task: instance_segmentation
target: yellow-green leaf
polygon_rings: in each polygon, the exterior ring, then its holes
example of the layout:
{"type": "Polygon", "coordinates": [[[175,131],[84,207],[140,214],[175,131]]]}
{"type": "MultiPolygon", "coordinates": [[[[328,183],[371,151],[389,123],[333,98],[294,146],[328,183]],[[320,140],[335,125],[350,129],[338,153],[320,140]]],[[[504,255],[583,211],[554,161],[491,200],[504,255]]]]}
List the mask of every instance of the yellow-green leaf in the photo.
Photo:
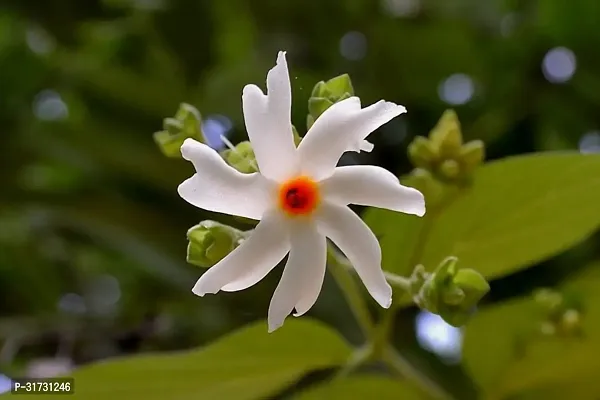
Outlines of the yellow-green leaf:
{"type": "MultiPolygon", "coordinates": [[[[344,362],[350,354],[350,348],[340,336],[323,325],[306,319],[289,320],[282,328],[271,334],[267,334],[267,325],[263,322],[253,324],[223,338],[203,349],[169,354],[143,355],[97,363],[80,369],[73,374],[75,381],[75,393],[70,399],[99,400],[139,399],[150,400],[187,400],[192,399],[245,400],[263,399],[283,389],[311,370],[335,366],[344,362]]],[[[49,400],[55,397],[44,395],[39,400],[49,400]]],[[[32,400],[38,397],[30,396],[32,400]]]]}
{"type": "Polygon", "coordinates": [[[383,265],[386,270],[408,276],[415,263],[424,263],[427,269],[431,270],[447,256],[452,255],[459,257],[461,266],[474,268],[489,279],[509,274],[561,252],[583,240],[596,230],[600,223],[600,156],[570,152],[557,153],[543,153],[511,157],[488,163],[477,171],[473,187],[460,193],[438,216],[430,209],[423,219],[383,210],[369,210],[365,216],[365,220],[380,238],[383,252],[383,265]],[[416,252],[419,257],[413,257],[418,239],[425,223],[429,225],[425,247],[416,252]]]}
{"type": "Polygon", "coordinates": [[[543,319],[543,314],[535,309],[533,298],[515,300],[478,312],[467,327],[464,348],[464,359],[467,370],[481,389],[497,399],[506,398],[510,395],[535,391],[548,386],[565,387],[588,380],[593,380],[600,368],[600,292],[600,269],[597,264],[577,278],[567,283],[562,290],[572,293],[578,293],[585,308],[581,320],[582,336],[554,337],[543,336],[538,332],[543,319]]]}

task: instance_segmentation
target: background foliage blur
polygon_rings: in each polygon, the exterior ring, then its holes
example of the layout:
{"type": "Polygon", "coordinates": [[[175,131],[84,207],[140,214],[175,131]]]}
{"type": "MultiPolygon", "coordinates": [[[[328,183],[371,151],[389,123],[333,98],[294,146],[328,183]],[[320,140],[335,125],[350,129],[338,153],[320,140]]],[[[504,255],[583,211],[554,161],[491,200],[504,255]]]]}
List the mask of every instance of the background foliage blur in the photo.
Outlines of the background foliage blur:
{"type": "MultiPolygon", "coordinates": [[[[485,140],[489,159],[527,152],[566,149],[600,152],[600,33],[600,5],[597,1],[439,0],[201,1],[193,0],[4,0],[0,2],[0,295],[0,368],[6,376],[57,374],[83,363],[114,356],[150,351],[196,348],[251,321],[263,318],[281,270],[247,291],[197,299],[190,291],[201,270],[185,263],[186,229],[206,218],[232,221],[195,209],[178,198],[175,187],[193,171],[187,162],[164,159],[151,138],[183,100],[202,112],[205,133],[215,139],[225,133],[234,143],[245,138],[241,109],[241,88],[248,83],[263,84],[267,70],[272,67],[278,50],[287,49],[292,79],[294,124],[303,132],[309,95],[315,82],[348,72],[364,105],[383,98],[406,106],[409,112],[371,135],[375,151],[351,156],[345,161],[375,163],[400,174],[410,170],[405,148],[415,135],[426,135],[446,108],[453,107],[462,121],[464,138],[485,140]]],[[[410,307],[398,316],[396,338],[401,349],[414,364],[459,399],[472,399],[476,389],[460,364],[460,330],[451,329],[433,317],[410,307]],[[423,347],[442,349],[441,358],[423,347]]],[[[597,237],[577,247],[523,272],[494,281],[487,303],[528,295],[535,287],[554,285],[600,256],[597,237]]],[[[310,315],[336,327],[351,343],[360,343],[361,334],[331,279],[310,315]]]]}

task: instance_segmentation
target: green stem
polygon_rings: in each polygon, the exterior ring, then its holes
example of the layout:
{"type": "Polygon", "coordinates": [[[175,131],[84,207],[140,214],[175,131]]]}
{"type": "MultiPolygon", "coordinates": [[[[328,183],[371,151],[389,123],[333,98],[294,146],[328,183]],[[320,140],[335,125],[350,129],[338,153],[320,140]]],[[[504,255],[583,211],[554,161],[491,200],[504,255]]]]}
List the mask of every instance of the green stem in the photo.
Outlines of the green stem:
{"type": "MultiPolygon", "coordinates": [[[[395,317],[395,312],[398,306],[398,302],[394,302],[390,309],[385,312],[381,321],[376,328],[376,341],[374,345],[375,351],[379,351],[385,363],[393,370],[397,371],[400,375],[413,380],[420,384],[423,389],[429,392],[434,397],[442,399],[450,399],[449,395],[433,381],[415,368],[396,351],[390,343],[390,338],[393,333],[393,324],[395,317]]],[[[456,196],[450,195],[447,199],[431,209],[423,222],[423,225],[418,234],[417,242],[409,260],[408,267],[413,268],[421,262],[427,240],[437,218],[443,211],[448,206],[455,200],[456,196]]],[[[391,283],[395,283],[406,289],[405,293],[409,294],[409,283],[408,279],[388,273],[386,277],[391,283]]]]}
{"type": "Polygon", "coordinates": [[[410,379],[420,384],[421,388],[434,398],[442,400],[451,400],[454,398],[451,396],[433,380],[412,366],[410,362],[407,360],[391,346],[387,346],[383,354],[383,361],[394,371],[402,377],[410,379]]]}
{"type": "Polygon", "coordinates": [[[384,271],[384,275],[387,281],[393,286],[395,286],[401,289],[407,293],[411,292],[410,291],[410,281],[408,278],[400,276],[390,272],[386,271],[384,271]]]}
{"type": "Polygon", "coordinates": [[[360,290],[354,278],[348,268],[341,261],[334,248],[328,247],[328,258],[329,270],[342,291],[353,314],[365,337],[370,341],[373,336],[374,330],[374,324],[367,306],[363,298],[360,290]]]}

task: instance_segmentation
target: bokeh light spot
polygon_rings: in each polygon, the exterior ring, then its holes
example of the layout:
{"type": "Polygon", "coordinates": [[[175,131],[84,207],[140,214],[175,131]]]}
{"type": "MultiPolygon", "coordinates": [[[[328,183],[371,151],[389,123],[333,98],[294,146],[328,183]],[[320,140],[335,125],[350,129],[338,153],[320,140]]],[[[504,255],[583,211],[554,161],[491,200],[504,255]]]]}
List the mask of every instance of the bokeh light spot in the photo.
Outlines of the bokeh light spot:
{"type": "Polygon", "coordinates": [[[417,15],[421,9],[421,0],[383,0],[382,3],[384,8],[386,12],[392,16],[397,17],[412,17],[417,15]]]}
{"type": "Polygon", "coordinates": [[[579,148],[580,152],[584,154],[595,153],[600,153],[600,131],[592,131],[587,133],[582,136],[579,142],[579,148]]]}
{"type": "Polygon", "coordinates": [[[470,101],[474,94],[475,90],[475,86],[473,81],[467,74],[453,74],[440,83],[438,90],[439,97],[448,104],[457,105],[461,105],[470,101]]]}
{"type": "Polygon", "coordinates": [[[207,144],[215,150],[220,150],[224,148],[225,144],[222,139],[222,137],[227,137],[230,132],[233,125],[231,121],[228,117],[221,115],[211,115],[202,120],[202,131],[207,144]]]}
{"type": "Polygon", "coordinates": [[[36,95],[33,104],[33,112],[38,119],[48,121],[53,121],[62,120],[68,117],[68,107],[59,94],[53,90],[43,90],[36,95]]]}
{"type": "Polygon", "coordinates": [[[416,318],[416,331],[417,339],[421,347],[434,353],[448,363],[459,363],[462,349],[462,341],[463,335],[460,328],[456,328],[448,324],[439,316],[426,311],[421,311],[416,318]]]}
{"type": "Polygon", "coordinates": [[[36,27],[30,27],[26,32],[25,36],[26,42],[31,51],[37,54],[43,55],[51,52],[55,49],[56,45],[54,41],[45,31],[40,28],[36,27]]]}
{"type": "Polygon", "coordinates": [[[343,57],[349,60],[357,61],[365,57],[367,50],[367,40],[364,34],[356,31],[352,31],[347,33],[341,38],[340,43],[340,52],[343,57]]]}
{"type": "Polygon", "coordinates": [[[554,83],[564,83],[570,80],[576,71],[576,58],[574,54],[570,49],[563,47],[556,47],[547,52],[542,63],[542,72],[548,81],[554,83]]]}

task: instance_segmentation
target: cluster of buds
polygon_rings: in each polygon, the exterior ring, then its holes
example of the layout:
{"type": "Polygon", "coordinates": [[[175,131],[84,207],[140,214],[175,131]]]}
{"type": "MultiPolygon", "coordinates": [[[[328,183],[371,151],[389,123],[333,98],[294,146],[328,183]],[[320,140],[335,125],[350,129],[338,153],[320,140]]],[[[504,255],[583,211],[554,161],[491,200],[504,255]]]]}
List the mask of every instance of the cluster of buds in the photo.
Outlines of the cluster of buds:
{"type": "Polygon", "coordinates": [[[191,138],[204,143],[206,142],[204,135],[201,128],[202,121],[201,116],[197,109],[191,105],[182,102],[174,117],[165,118],[163,121],[163,130],[156,132],[153,136],[154,140],[164,155],[173,158],[181,158],[180,148],[186,138],[191,138]]]}
{"type": "Polygon", "coordinates": [[[307,117],[307,130],[311,127],[318,117],[330,107],[334,104],[350,97],[354,96],[354,91],[349,74],[344,74],[325,81],[319,81],[314,87],[308,102],[308,107],[309,113],[307,117]]]}
{"type": "Polygon", "coordinates": [[[449,324],[456,327],[464,325],[472,314],[480,300],[489,292],[490,288],[488,283],[483,276],[473,269],[457,269],[458,258],[454,257],[448,257],[441,262],[434,272],[430,273],[426,272],[424,266],[418,264],[409,280],[409,290],[413,300],[420,308],[439,315],[449,324]]]}
{"type": "Polygon", "coordinates": [[[430,174],[442,182],[457,183],[467,182],[476,168],[483,163],[485,156],[485,148],[482,141],[475,140],[464,144],[459,120],[454,110],[446,110],[437,124],[431,131],[428,138],[420,136],[415,137],[408,147],[408,155],[413,165],[424,173],[430,174]]]}
{"type": "Polygon", "coordinates": [[[540,331],[543,335],[550,336],[558,336],[565,337],[578,336],[582,334],[581,315],[582,317],[581,305],[576,295],[569,295],[550,289],[538,289],[533,295],[534,300],[541,310],[543,314],[543,320],[540,326],[540,331]]]}
{"type": "Polygon", "coordinates": [[[215,221],[210,220],[206,220],[189,229],[187,233],[188,242],[187,253],[187,262],[194,265],[204,268],[209,268],[221,260],[239,246],[249,233],[215,221]]]}

